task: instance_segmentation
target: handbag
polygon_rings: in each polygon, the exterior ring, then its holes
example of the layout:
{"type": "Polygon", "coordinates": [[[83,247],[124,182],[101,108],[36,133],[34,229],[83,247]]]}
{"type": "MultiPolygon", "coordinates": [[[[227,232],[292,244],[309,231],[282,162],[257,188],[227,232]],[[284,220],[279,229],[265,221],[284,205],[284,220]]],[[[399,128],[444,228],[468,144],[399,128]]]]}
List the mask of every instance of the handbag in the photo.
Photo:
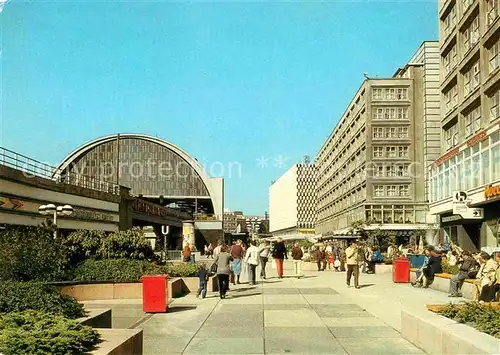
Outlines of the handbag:
{"type": "Polygon", "coordinates": [[[216,272],[217,274],[217,270],[218,266],[217,263],[214,262],[211,266],[210,271],[215,274],[216,272]]]}

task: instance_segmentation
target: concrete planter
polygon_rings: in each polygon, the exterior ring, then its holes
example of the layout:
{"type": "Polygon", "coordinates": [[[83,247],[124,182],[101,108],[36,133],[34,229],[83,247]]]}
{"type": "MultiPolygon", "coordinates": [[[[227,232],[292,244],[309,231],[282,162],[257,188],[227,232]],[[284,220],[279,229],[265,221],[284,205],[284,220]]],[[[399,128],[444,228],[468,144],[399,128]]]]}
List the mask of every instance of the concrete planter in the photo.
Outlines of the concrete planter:
{"type": "Polygon", "coordinates": [[[493,354],[498,354],[500,350],[500,341],[496,338],[481,332],[471,327],[464,324],[460,324],[452,320],[429,311],[423,310],[403,310],[401,316],[401,334],[406,339],[429,354],[493,354]]]}
{"type": "MultiPolygon", "coordinates": [[[[452,275],[448,274],[437,274],[434,279],[433,283],[429,287],[431,289],[447,293],[449,292],[450,279],[452,275]]],[[[475,287],[472,280],[466,280],[463,285],[461,291],[464,298],[473,300],[475,293],[475,287]]],[[[410,281],[414,282],[416,278],[416,272],[412,270],[410,273],[410,281]]]]}
{"type": "Polygon", "coordinates": [[[78,319],[81,324],[89,326],[93,328],[112,328],[112,313],[111,309],[89,309],[91,310],[86,309],[87,316],[78,319]]]}
{"type": "Polygon", "coordinates": [[[375,274],[384,274],[391,273],[392,275],[393,269],[392,264],[386,264],[380,263],[382,264],[375,264],[375,274]]]}
{"type": "Polygon", "coordinates": [[[139,355],[143,355],[143,331],[140,329],[95,329],[101,334],[101,343],[99,343],[94,351],[90,352],[90,355],[131,355],[129,354],[139,355]]]}

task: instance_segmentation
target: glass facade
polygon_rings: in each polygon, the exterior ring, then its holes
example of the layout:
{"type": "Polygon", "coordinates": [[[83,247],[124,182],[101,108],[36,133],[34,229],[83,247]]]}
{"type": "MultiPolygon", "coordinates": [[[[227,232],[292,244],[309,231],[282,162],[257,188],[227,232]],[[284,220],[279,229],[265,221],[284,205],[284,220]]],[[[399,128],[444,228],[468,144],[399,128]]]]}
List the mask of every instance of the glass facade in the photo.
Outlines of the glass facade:
{"type": "Polygon", "coordinates": [[[162,145],[139,138],[128,138],[122,137],[120,141],[116,140],[104,142],[79,157],[69,165],[70,172],[78,173],[105,181],[113,182],[131,188],[131,194],[136,195],[173,197],[192,196],[205,197],[209,196],[208,191],[200,176],[196,172],[183,158],[173,151],[162,145]]]}
{"type": "Polygon", "coordinates": [[[431,202],[439,201],[451,197],[453,190],[459,190],[464,191],[483,186],[500,179],[500,133],[498,130],[484,140],[464,149],[454,156],[439,165],[432,168],[431,175],[431,202]]]}

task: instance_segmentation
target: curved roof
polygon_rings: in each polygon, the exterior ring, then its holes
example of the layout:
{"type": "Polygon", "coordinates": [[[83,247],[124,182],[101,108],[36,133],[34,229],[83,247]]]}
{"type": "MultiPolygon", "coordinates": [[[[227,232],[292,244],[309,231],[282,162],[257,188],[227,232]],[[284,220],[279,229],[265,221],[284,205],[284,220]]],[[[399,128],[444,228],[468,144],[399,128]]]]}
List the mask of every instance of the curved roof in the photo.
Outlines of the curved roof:
{"type": "Polygon", "coordinates": [[[120,138],[138,139],[154,143],[164,147],[178,155],[188,163],[200,177],[205,185],[211,197],[216,196],[211,183],[211,177],[206,172],[198,161],[192,156],[177,146],[165,140],[145,134],[134,134],[126,133],[124,134],[117,134],[105,136],[91,141],[79,147],[69,154],[59,165],[57,171],[63,171],[67,169],[70,164],[74,162],[99,145],[115,140],[119,137],[120,138]]]}

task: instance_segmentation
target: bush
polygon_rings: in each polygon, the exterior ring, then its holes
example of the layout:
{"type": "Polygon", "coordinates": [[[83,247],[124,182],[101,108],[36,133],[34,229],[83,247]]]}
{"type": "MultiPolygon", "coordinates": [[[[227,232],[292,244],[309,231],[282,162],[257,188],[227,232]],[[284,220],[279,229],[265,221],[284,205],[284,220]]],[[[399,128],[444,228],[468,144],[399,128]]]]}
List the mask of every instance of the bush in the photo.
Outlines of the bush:
{"type": "Polygon", "coordinates": [[[74,265],[86,259],[118,259],[125,258],[137,260],[157,260],[157,256],[141,230],[133,229],[132,230],[122,231],[107,234],[103,232],[93,231],[77,231],[70,234],[63,242],[69,261],[74,265]]]}
{"type": "Polygon", "coordinates": [[[7,226],[4,230],[0,230],[0,280],[16,280],[20,281],[39,280],[55,280],[63,278],[63,274],[67,264],[66,256],[59,240],[54,240],[53,235],[53,228],[47,227],[7,226]]]}
{"type": "Polygon", "coordinates": [[[81,325],[78,321],[65,318],[65,317],[58,315],[30,310],[30,311],[0,315],[0,353],[6,355],[22,354],[51,355],[84,354],[91,350],[95,344],[99,341],[99,334],[90,327],[81,325]]]}
{"type": "Polygon", "coordinates": [[[14,312],[18,312],[30,309],[34,310],[50,312],[72,318],[76,318],[85,316],[83,306],[76,301],[73,297],[62,294],[54,287],[38,282],[26,282],[2,281],[0,284],[0,313],[14,312]]]}
{"type": "Polygon", "coordinates": [[[457,265],[449,265],[448,262],[443,260],[441,264],[442,264],[442,267],[443,273],[451,274],[453,275],[458,273],[459,271],[459,266],[457,265]]]}
{"type": "Polygon", "coordinates": [[[180,263],[164,265],[158,265],[142,260],[118,259],[109,259],[107,260],[86,260],[78,265],[74,272],[74,279],[77,281],[103,281],[126,282],[138,282],[143,275],[162,274],[166,274],[170,277],[186,277],[195,276],[198,270],[198,266],[186,263],[180,263]]]}
{"type": "Polygon", "coordinates": [[[460,323],[469,324],[480,331],[498,338],[500,338],[500,310],[494,308],[489,305],[483,305],[473,302],[456,305],[452,304],[448,305],[437,313],[460,323]]]}

